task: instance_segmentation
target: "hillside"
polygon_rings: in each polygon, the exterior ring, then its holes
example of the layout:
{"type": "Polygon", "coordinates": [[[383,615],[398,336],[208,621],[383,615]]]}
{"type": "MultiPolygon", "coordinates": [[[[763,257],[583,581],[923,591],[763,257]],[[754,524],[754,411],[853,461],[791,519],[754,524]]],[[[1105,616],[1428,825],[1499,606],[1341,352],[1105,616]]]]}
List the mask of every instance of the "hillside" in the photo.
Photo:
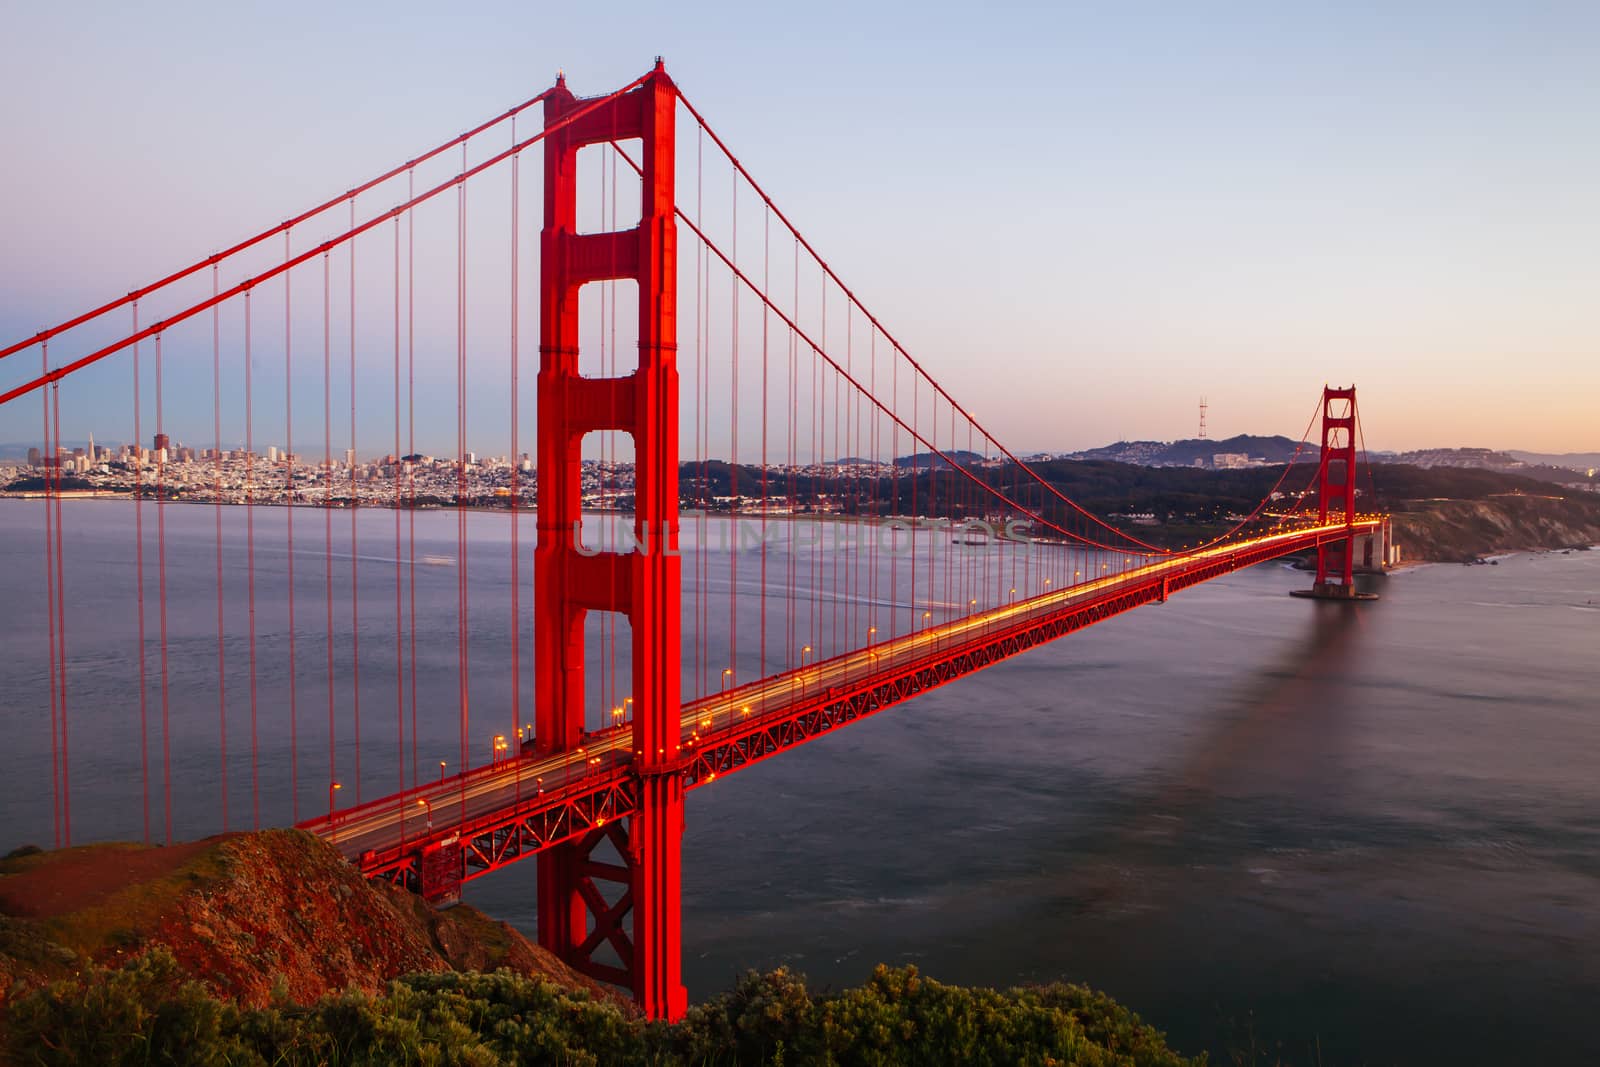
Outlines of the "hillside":
{"type": "Polygon", "coordinates": [[[296,830],[274,830],[221,836],[170,847],[103,844],[13,856],[0,862],[0,1009],[19,990],[78,973],[89,963],[117,966],[159,945],[168,949],[184,972],[202,977],[212,992],[244,1006],[265,1006],[276,986],[300,1003],[352,988],[376,993],[402,974],[501,967],[610,995],[507,926],[465,906],[437,912],[410,893],[366,881],[327,844],[296,830]]]}
{"type": "Polygon", "coordinates": [[[1565,549],[1600,544],[1600,501],[1507,493],[1476,500],[1431,500],[1411,502],[1393,514],[1393,532],[1407,559],[1419,561],[1466,562],[1491,554],[1536,549],[1565,549]]]}
{"type": "MultiPolygon", "coordinates": [[[[1298,443],[1284,436],[1237,435],[1226,439],[1190,439],[1171,442],[1141,441],[1124,441],[1068,455],[1061,458],[1088,461],[1104,461],[1152,466],[1194,466],[1197,462],[1210,468],[1213,456],[1220,454],[1241,454],[1269,464],[1285,463],[1295,456],[1298,443]]],[[[1301,451],[1301,455],[1316,454],[1315,445],[1301,451]]]]}
{"type": "Polygon", "coordinates": [[[0,862],[0,1062],[55,1064],[618,1064],[1048,1064],[1093,1067],[1180,1067],[1193,1062],[1167,1048],[1162,1034],[1101,993],[1064,983],[999,991],[943,985],[910,968],[878,968],[865,985],[816,996],[787,970],[746,975],[729,991],[692,1007],[684,1021],[671,1026],[645,1021],[621,995],[583,979],[511,929],[463,905],[440,913],[401,890],[366,882],[326,844],[296,830],[227,835],[165,849],[111,843],[50,852],[23,849],[0,862]]]}

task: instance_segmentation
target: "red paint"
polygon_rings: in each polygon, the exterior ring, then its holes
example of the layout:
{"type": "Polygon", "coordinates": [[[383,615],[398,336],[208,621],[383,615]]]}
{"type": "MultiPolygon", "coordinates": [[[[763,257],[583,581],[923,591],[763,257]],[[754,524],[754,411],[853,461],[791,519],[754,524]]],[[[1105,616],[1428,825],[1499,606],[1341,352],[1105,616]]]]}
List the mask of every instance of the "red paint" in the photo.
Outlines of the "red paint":
{"type": "Polygon", "coordinates": [[[546,98],[544,225],[541,241],[541,359],[538,383],[538,543],[535,555],[535,740],[540,751],[567,751],[581,744],[584,727],[584,617],[590,610],[622,613],[631,623],[634,761],[639,801],[625,836],[617,827],[558,845],[541,856],[538,880],[540,942],[582,971],[631,986],[640,1005],[652,1018],[677,1019],[688,1005],[681,979],[680,840],[683,828],[683,782],[675,764],[679,740],[680,562],[676,555],[678,516],[678,375],[676,361],[676,229],[674,187],[675,87],[659,63],[641,85],[558,127],[580,105],[560,80],[546,98]],[[635,540],[642,552],[582,554],[575,534],[581,521],[580,450],[585,432],[627,431],[635,444],[635,540]],[[576,155],[582,146],[634,137],[643,140],[642,221],[632,230],[578,235],[576,155]],[[587,282],[632,278],[639,283],[639,365],[632,374],[604,379],[579,376],[579,290],[587,282]],[[590,853],[604,840],[619,850],[627,871],[628,891],[609,907],[593,884],[600,866],[590,853]],[[621,970],[594,957],[604,943],[621,959],[621,970]],[[632,909],[632,939],[622,929],[623,914],[632,909]]]}
{"type": "MultiPolygon", "coordinates": [[[[1355,520],[1356,408],[1355,387],[1339,389],[1324,386],[1322,405],[1321,455],[1318,471],[1319,526],[1342,520],[1349,528],[1355,520]]],[[[1322,587],[1335,584],[1350,588],[1353,584],[1354,534],[1353,528],[1345,538],[1318,545],[1316,585],[1322,587]]]]}

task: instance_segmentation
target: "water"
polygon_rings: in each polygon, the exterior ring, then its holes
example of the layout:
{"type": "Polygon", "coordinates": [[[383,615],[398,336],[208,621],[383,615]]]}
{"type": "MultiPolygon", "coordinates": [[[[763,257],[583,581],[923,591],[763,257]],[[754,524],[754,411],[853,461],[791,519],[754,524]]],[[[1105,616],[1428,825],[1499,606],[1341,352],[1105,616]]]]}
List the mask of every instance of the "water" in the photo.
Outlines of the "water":
{"type": "MultiPolygon", "coordinates": [[[[1186,1051],[1264,1048],[1298,1063],[1593,1063],[1600,1046],[1590,1015],[1600,987],[1600,712],[1595,662],[1600,645],[1600,552],[1511,556],[1494,567],[1427,566],[1393,576],[1380,602],[1354,609],[1287,598],[1306,578],[1272,564],[1234,575],[1085,631],[691,794],[684,847],[686,978],[694,997],[723,988],[740,969],[790,964],[823,987],[859,983],[876,962],[913,963],[944,981],[997,985],[1062,978],[1092,983],[1136,1008],[1186,1051]]],[[[44,655],[37,505],[0,501],[0,554],[16,588],[0,632],[11,655],[0,669],[0,710],[11,752],[0,788],[8,844],[50,837],[47,703],[19,699],[42,684],[44,655]]],[[[79,836],[139,836],[137,805],[109,815],[95,800],[137,789],[138,731],[125,708],[132,655],[96,638],[114,622],[77,609],[69,618],[72,677],[74,829],[79,836]]],[[[199,694],[172,707],[176,775],[216,776],[214,572],[202,570],[193,617],[175,622],[171,672],[199,694]]],[[[459,744],[454,719],[429,726],[428,706],[455,707],[454,571],[440,566],[420,577],[424,754],[459,744]]],[[[68,506],[69,592],[86,599],[114,586],[130,507],[89,502],[68,506]]],[[[532,932],[533,869],[523,865],[469,885],[468,900],[532,932]]],[[[188,569],[210,568],[211,510],[169,507],[169,537],[189,537],[188,569]]],[[[310,541],[303,611],[322,611],[321,514],[299,512],[295,536],[310,541]]],[[[474,622],[474,691],[496,700],[495,619],[474,622]]],[[[258,568],[282,566],[282,511],[258,508],[258,568]]],[[[454,516],[419,516],[419,553],[454,554],[454,516]]],[[[327,716],[323,659],[295,687],[305,723],[327,716]]],[[[262,767],[285,755],[281,713],[262,696],[262,767]]],[[[472,515],[471,536],[490,561],[505,542],[505,515],[472,515]]],[[[394,722],[394,682],[363,675],[363,705],[394,722]]],[[[302,774],[302,807],[325,805],[326,768],[302,774]]],[[[229,767],[235,818],[248,802],[248,756],[229,767]]],[[[258,685],[282,696],[277,647],[260,655],[258,685]]],[[[392,514],[360,515],[372,545],[392,540],[392,514]]],[[[302,658],[325,656],[318,629],[303,637],[302,658]]],[[[230,732],[244,728],[248,709],[230,695],[230,732]]],[[[375,604],[393,564],[372,563],[375,604]]]]}

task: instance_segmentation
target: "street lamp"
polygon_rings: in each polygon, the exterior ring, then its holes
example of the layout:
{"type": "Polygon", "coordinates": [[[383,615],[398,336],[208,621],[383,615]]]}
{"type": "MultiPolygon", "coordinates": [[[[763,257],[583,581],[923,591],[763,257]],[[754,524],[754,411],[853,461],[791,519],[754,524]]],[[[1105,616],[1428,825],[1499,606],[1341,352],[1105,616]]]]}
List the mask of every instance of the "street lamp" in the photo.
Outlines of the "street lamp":
{"type": "Polygon", "coordinates": [[[334,817],[335,813],[335,794],[342,788],[342,784],[336,780],[330,782],[328,797],[329,797],[329,820],[333,843],[337,844],[337,824],[334,817]]]}
{"type": "Polygon", "coordinates": [[[447,764],[445,760],[440,760],[439,763],[440,776],[439,780],[442,785],[445,775],[445,771],[447,764]]]}
{"type": "Polygon", "coordinates": [[[733,667],[728,667],[723,669],[721,679],[722,689],[725,693],[730,685],[733,675],[733,667]]]}
{"type": "Polygon", "coordinates": [[[424,807],[426,811],[426,831],[431,833],[432,827],[432,814],[430,801],[425,797],[419,797],[417,801],[418,806],[424,807]]]}

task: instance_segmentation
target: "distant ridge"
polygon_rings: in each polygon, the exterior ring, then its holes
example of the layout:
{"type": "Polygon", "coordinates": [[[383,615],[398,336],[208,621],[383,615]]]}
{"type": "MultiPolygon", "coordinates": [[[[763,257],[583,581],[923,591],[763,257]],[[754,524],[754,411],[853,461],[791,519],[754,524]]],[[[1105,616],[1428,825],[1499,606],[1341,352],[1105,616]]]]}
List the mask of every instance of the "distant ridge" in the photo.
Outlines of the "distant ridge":
{"type": "MultiPolygon", "coordinates": [[[[1262,436],[1245,434],[1219,440],[1205,439],[1190,439],[1173,442],[1139,441],[1124,441],[1099,448],[1058,456],[1057,458],[1092,461],[1108,461],[1156,467],[1179,466],[1212,465],[1213,457],[1220,454],[1246,455],[1249,459],[1267,464],[1287,463],[1295,454],[1298,443],[1282,435],[1262,436]]],[[[1316,454],[1316,446],[1308,446],[1302,454],[1316,454]]]]}
{"type": "MultiPolygon", "coordinates": [[[[897,458],[895,462],[896,467],[919,469],[948,469],[949,463],[938,455],[928,452],[897,458]]],[[[944,455],[964,465],[980,464],[985,461],[985,457],[977,453],[964,450],[945,451],[944,455]]]]}
{"type": "Polygon", "coordinates": [[[1508,454],[1524,463],[1583,471],[1593,468],[1600,468],[1600,452],[1551,454],[1512,450],[1507,450],[1508,454]]]}

